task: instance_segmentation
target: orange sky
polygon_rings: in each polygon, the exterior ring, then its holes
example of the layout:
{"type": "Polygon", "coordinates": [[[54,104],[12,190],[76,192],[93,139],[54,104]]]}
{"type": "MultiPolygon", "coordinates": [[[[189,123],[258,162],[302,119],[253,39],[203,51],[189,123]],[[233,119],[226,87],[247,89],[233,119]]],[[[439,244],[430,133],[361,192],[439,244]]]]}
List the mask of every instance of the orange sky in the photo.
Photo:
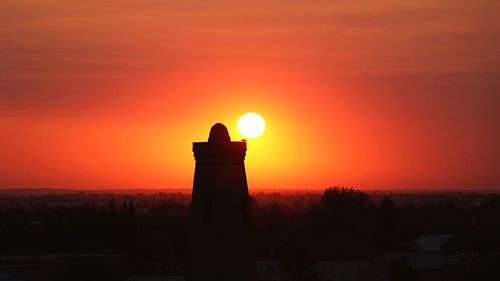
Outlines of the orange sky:
{"type": "Polygon", "coordinates": [[[249,141],[246,164],[250,188],[322,188],[332,185],[346,185],[361,188],[500,188],[500,2],[495,0],[397,1],[264,0],[246,1],[141,0],[79,1],[47,0],[3,0],[0,7],[0,187],[131,188],[191,188],[194,165],[191,142],[207,140],[210,126],[219,121],[227,125],[234,141],[242,139],[235,127],[238,117],[248,111],[258,112],[266,119],[267,129],[262,137],[249,141]]]}

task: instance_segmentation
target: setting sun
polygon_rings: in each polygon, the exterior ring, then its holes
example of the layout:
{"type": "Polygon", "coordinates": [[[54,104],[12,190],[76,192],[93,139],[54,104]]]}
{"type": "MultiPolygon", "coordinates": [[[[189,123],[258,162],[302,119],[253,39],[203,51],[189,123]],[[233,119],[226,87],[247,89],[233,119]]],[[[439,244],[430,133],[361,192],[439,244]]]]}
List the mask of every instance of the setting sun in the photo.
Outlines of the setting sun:
{"type": "Polygon", "coordinates": [[[256,113],[250,112],[241,116],[238,121],[237,126],[240,133],[246,137],[250,138],[254,138],[262,134],[265,128],[265,122],[263,118],[258,114],[256,113]]]}

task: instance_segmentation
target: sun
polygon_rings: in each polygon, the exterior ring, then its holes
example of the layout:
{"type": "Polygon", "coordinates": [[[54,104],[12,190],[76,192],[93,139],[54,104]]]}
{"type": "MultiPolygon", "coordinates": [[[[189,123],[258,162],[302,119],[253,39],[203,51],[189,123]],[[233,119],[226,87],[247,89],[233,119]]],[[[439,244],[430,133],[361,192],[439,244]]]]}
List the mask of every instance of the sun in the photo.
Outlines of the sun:
{"type": "Polygon", "coordinates": [[[263,118],[258,114],[253,112],[249,112],[242,115],[239,119],[237,125],[239,132],[244,136],[248,138],[253,138],[257,137],[262,134],[265,129],[266,124],[263,118]]]}

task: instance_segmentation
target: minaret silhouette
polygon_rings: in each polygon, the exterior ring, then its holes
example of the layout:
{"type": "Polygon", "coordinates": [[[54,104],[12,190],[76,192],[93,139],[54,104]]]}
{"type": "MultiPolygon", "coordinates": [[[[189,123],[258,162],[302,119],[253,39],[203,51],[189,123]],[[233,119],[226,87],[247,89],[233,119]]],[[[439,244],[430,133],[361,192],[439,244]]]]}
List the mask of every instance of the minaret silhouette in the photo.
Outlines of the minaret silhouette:
{"type": "Polygon", "coordinates": [[[190,246],[187,280],[192,281],[256,281],[256,269],[254,249],[251,239],[251,230],[249,208],[249,197],[244,162],[246,151],[246,141],[232,142],[227,129],[223,124],[217,123],[211,129],[208,142],[193,142],[193,151],[196,162],[192,198],[190,220],[191,225],[190,246]]]}

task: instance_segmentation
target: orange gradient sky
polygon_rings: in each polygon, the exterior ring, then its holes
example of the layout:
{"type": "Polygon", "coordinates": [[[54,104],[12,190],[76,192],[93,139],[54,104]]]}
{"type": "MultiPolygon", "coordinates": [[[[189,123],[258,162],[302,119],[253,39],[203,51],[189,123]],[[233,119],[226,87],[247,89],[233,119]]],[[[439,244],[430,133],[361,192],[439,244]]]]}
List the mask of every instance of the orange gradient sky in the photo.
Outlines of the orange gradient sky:
{"type": "Polygon", "coordinates": [[[38,187],[91,188],[191,188],[194,164],[191,146],[193,141],[206,141],[211,126],[218,121],[226,124],[234,141],[242,139],[235,126],[239,116],[248,111],[258,112],[266,119],[267,127],[264,135],[248,142],[246,165],[250,188],[322,188],[333,185],[345,185],[369,189],[380,188],[479,189],[500,187],[500,2],[493,0],[398,1],[262,0],[249,1],[221,0],[206,1],[112,0],[108,1],[3,0],[0,7],[0,188],[38,187]]]}

